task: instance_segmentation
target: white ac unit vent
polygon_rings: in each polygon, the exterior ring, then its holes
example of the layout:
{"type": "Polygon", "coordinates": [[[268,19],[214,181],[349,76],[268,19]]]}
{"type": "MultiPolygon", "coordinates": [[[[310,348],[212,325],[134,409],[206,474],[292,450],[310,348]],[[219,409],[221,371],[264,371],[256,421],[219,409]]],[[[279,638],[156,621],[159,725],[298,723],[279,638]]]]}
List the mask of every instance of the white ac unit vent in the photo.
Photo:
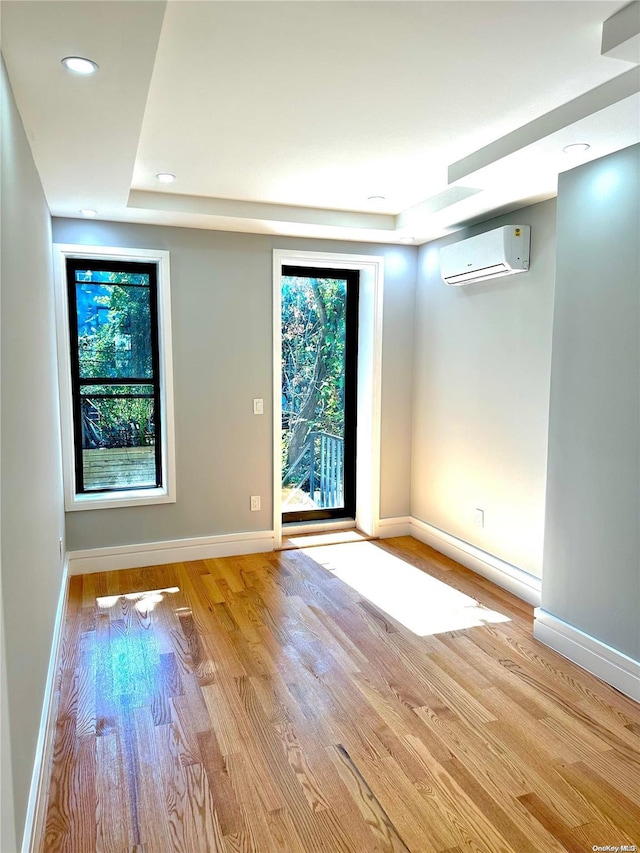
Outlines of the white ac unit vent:
{"type": "Polygon", "coordinates": [[[523,272],[529,270],[530,244],[530,226],[516,225],[507,225],[444,247],[440,251],[440,264],[442,280],[449,285],[461,285],[523,272]]]}

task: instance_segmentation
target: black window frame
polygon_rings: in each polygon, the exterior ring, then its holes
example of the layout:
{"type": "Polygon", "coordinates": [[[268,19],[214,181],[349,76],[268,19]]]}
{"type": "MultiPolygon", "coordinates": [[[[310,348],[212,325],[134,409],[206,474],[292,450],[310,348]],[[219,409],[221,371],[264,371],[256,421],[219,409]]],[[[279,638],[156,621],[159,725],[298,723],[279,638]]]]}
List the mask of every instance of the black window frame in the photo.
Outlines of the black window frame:
{"type": "MultiPolygon", "coordinates": [[[[66,258],[67,297],[69,324],[69,351],[70,355],[75,479],[75,492],[79,495],[95,495],[131,492],[151,491],[164,487],[162,456],[163,426],[162,420],[159,317],[158,304],[158,264],[153,261],[123,261],[75,256],[66,258]],[[150,339],[152,377],[81,377],[80,372],[78,323],[76,289],[76,271],[95,271],[118,272],[149,276],[150,339]],[[116,485],[108,487],[86,489],[84,482],[84,469],[82,439],[82,399],[88,395],[81,393],[81,386],[117,386],[121,387],[147,385],[152,386],[152,395],[130,395],[139,399],[152,397],[154,405],[154,441],[155,483],[151,485],[116,485]]],[[[126,287],[140,286],[126,283],[126,287]]]]}
{"type": "Polygon", "coordinates": [[[355,519],[356,513],[356,445],[357,423],[358,335],[360,269],[351,269],[298,266],[287,264],[281,266],[281,277],[290,276],[306,278],[328,278],[346,281],[345,332],[345,408],[343,477],[344,475],[344,506],[311,510],[297,510],[282,513],[282,525],[307,522],[308,521],[355,519]]]}

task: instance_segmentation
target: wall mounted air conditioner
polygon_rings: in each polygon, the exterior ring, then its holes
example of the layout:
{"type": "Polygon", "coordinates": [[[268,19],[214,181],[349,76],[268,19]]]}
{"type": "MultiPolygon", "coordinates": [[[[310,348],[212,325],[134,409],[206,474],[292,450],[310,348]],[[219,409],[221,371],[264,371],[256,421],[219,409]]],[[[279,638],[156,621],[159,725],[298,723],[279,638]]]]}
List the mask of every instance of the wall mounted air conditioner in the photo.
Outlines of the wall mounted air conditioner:
{"type": "Polygon", "coordinates": [[[440,264],[442,280],[449,285],[461,285],[527,271],[529,267],[530,237],[530,226],[516,225],[507,225],[442,248],[440,252],[440,264]]]}

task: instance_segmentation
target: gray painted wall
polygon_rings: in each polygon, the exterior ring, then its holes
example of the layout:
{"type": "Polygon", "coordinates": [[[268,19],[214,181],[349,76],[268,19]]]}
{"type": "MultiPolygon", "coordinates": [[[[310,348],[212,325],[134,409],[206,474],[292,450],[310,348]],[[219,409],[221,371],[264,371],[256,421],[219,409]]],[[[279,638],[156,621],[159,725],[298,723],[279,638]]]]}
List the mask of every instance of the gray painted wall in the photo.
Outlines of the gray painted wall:
{"type": "Polygon", "coordinates": [[[640,253],[638,239],[640,232],[640,146],[637,145],[560,175],[558,202],[558,240],[549,433],[549,459],[542,606],[546,611],[640,661],[640,533],[640,253]]]}
{"type": "MultiPolygon", "coordinates": [[[[2,788],[12,783],[15,809],[15,837],[21,838],[30,785],[62,573],[59,545],[64,530],[52,279],[50,215],[3,65],[1,75],[2,227],[1,308],[1,555],[7,691],[12,770],[10,779],[2,752],[2,788]]],[[[2,851],[14,851],[15,839],[3,816],[2,851]]]]}
{"type": "Polygon", "coordinates": [[[165,227],[60,219],[52,222],[55,242],[166,249],[171,253],[172,314],[176,429],[177,503],[167,505],[74,512],[66,514],[69,550],[267,529],[272,529],[272,252],[274,248],[385,255],[384,331],[383,336],[381,517],[408,516],[410,493],[412,331],[417,251],[411,247],[388,247],[165,227]],[[265,414],[261,417],[252,415],[253,397],[265,398],[265,414]],[[262,511],[250,513],[250,495],[262,495],[262,511]]]}
{"type": "Polygon", "coordinates": [[[16,824],[14,810],[12,762],[11,757],[11,735],[9,721],[9,710],[7,690],[7,671],[4,632],[4,624],[0,628],[0,795],[0,850],[10,853],[18,849],[16,831],[16,824]]]}
{"type": "Polygon", "coordinates": [[[412,513],[417,518],[539,577],[542,567],[555,247],[555,200],[550,200],[494,219],[421,247],[418,264],[413,405],[412,513]],[[439,251],[442,246],[508,223],[531,225],[531,271],[500,280],[457,287],[446,286],[440,278],[439,251]],[[485,528],[475,525],[475,508],[485,510],[485,528]]]}

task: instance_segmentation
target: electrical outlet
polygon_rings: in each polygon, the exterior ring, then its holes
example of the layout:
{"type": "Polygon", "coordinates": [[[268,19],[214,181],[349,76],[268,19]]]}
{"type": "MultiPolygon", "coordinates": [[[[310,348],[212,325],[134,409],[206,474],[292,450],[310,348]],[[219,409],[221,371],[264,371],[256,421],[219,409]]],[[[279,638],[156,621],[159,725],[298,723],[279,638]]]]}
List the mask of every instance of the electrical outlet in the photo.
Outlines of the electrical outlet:
{"type": "Polygon", "coordinates": [[[261,508],[261,496],[251,496],[251,511],[259,511],[261,508]]]}
{"type": "Polygon", "coordinates": [[[484,510],[480,509],[475,509],[475,521],[476,525],[483,528],[484,526],[484,510]]]}

